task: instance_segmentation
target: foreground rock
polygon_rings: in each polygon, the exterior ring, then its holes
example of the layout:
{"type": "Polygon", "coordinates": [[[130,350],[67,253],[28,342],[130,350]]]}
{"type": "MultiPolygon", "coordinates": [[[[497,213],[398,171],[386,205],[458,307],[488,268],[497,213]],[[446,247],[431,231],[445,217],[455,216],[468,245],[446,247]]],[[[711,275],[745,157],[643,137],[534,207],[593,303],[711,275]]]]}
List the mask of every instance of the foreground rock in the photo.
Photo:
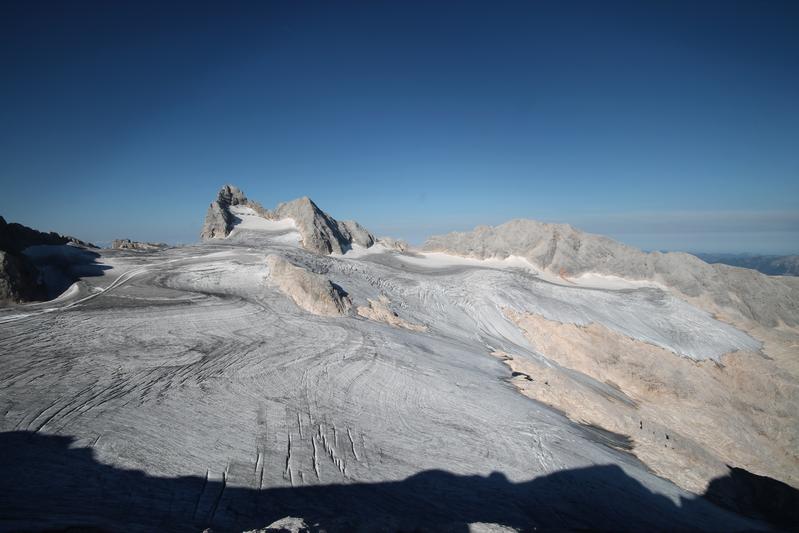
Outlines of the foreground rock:
{"type": "Polygon", "coordinates": [[[40,300],[45,298],[46,292],[38,271],[29,259],[23,255],[16,255],[0,250],[0,303],[40,300]]]}
{"type": "Polygon", "coordinates": [[[754,321],[766,326],[776,326],[782,323],[791,326],[799,325],[799,289],[779,278],[772,278],[755,271],[717,264],[711,265],[688,253],[646,253],[603,236],[585,233],[565,224],[550,224],[529,220],[514,220],[495,227],[480,226],[469,232],[455,232],[430,238],[424,245],[424,250],[449,253],[482,259],[491,258],[506,258],[513,255],[525,258],[538,268],[567,279],[589,273],[615,276],[633,280],[649,280],[666,285],[713,312],[730,312],[737,317],[754,321]]]}
{"type": "Polygon", "coordinates": [[[250,200],[236,187],[226,184],[219,192],[215,201],[209,206],[201,235],[203,240],[223,238],[227,237],[235,227],[238,218],[231,212],[231,206],[243,206],[252,209],[260,216],[268,220],[293,219],[300,233],[302,246],[309,251],[321,254],[343,254],[354,245],[369,247],[375,243],[375,237],[361,225],[354,221],[338,221],[323,211],[308,196],[278,205],[273,212],[265,209],[259,204],[250,200]]]}
{"type": "Polygon", "coordinates": [[[313,314],[325,316],[340,316],[348,313],[352,305],[350,299],[345,295],[325,277],[292,264],[282,257],[273,254],[266,258],[270,273],[270,277],[282,292],[288,296],[301,308],[313,314]]]}
{"type": "Polygon", "coordinates": [[[292,218],[297,225],[302,236],[302,243],[304,248],[320,254],[341,254],[350,249],[353,244],[357,244],[363,247],[371,247],[376,240],[373,235],[355,221],[343,221],[339,222],[323,211],[309,197],[303,197],[292,201],[281,204],[275,209],[275,215],[278,219],[283,218],[292,218]]]}

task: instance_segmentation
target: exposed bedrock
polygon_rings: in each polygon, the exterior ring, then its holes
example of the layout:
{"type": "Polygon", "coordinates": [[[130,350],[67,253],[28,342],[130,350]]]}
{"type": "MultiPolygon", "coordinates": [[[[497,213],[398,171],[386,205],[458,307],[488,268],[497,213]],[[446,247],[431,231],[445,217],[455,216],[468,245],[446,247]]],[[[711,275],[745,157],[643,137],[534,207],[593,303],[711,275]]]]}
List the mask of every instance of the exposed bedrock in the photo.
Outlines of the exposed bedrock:
{"type": "Polygon", "coordinates": [[[278,205],[275,211],[276,219],[290,218],[295,221],[302,237],[302,244],[305,249],[322,254],[342,254],[351,248],[355,244],[365,247],[371,247],[375,241],[374,236],[359,224],[353,221],[338,221],[323,211],[309,197],[303,197],[292,201],[278,205]]]}
{"type": "Polygon", "coordinates": [[[0,250],[0,303],[37,300],[44,299],[46,292],[38,271],[29,259],[23,255],[16,255],[0,250]]]}
{"type": "Polygon", "coordinates": [[[336,286],[323,276],[292,264],[284,258],[274,254],[268,256],[266,260],[269,270],[271,279],[283,293],[290,297],[299,307],[313,314],[325,316],[338,316],[347,314],[352,306],[350,299],[336,286]]]}
{"type": "Polygon", "coordinates": [[[799,383],[789,370],[791,364],[774,351],[770,357],[739,351],[726,354],[718,361],[696,361],[688,357],[680,357],[666,349],[615,332],[598,323],[578,325],[549,320],[540,315],[519,313],[506,308],[504,315],[520,327],[535,349],[558,366],[515,354],[497,353],[513,371],[530,376],[531,380],[514,382],[525,395],[560,409],[573,419],[630,436],[635,445],[635,454],[656,472],[695,492],[704,491],[709,481],[726,473],[726,465],[731,464],[797,484],[795,449],[799,440],[794,414],[799,408],[799,383]],[[623,395],[619,400],[589,383],[605,383],[623,395]]]}

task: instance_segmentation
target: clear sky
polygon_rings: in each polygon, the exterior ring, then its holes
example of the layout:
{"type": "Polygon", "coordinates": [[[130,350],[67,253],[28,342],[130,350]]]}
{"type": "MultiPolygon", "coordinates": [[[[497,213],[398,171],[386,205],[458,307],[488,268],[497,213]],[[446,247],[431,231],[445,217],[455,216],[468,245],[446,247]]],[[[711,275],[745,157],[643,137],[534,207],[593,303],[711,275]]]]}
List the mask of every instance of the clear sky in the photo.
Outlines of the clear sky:
{"type": "Polygon", "coordinates": [[[336,218],[354,218],[375,232],[420,242],[428,235],[523,217],[564,222],[644,248],[718,252],[799,253],[799,2],[756,1],[558,2],[216,2],[38,2],[0,2],[0,214],[9,220],[102,243],[120,237],[171,242],[196,242],[206,208],[221,185],[232,182],[267,207],[306,194],[336,218]]]}

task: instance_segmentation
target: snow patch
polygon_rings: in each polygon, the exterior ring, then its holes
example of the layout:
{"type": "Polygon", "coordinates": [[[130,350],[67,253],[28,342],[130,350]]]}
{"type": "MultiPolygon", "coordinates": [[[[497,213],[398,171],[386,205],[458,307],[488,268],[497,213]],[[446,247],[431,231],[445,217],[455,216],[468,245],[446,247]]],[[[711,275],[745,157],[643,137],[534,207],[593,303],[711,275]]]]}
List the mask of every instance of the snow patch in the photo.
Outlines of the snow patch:
{"type": "Polygon", "coordinates": [[[236,217],[237,221],[228,238],[235,237],[243,233],[255,232],[256,233],[265,234],[271,242],[278,244],[301,245],[302,239],[298,227],[294,219],[290,218],[285,218],[274,220],[265,218],[249,207],[238,205],[230,207],[230,212],[236,217]]]}
{"type": "Polygon", "coordinates": [[[387,253],[395,251],[381,243],[378,242],[369,247],[365,247],[356,243],[352,244],[350,249],[341,256],[350,259],[357,259],[369,255],[387,253]]]}
{"type": "MultiPolygon", "coordinates": [[[[576,277],[566,277],[565,280],[575,285],[586,288],[593,288],[611,290],[622,290],[644,288],[658,288],[665,289],[664,286],[656,282],[648,280],[632,280],[620,277],[595,273],[585,273],[576,277]]],[[[563,278],[560,282],[563,283],[563,278]]]]}
{"type": "Polygon", "coordinates": [[[297,225],[293,219],[289,218],[285,218],[277,220],[271,220],[263,217],[249,207],[237,205],[230,207],[230,212],[238,218],[239,222],[237,222],[234,229],[262,231],[275,232],[292,231],[298,231],[297,225]]]}
{"type": "Polygon", "coordinates": [[[419,252],[413,255],[403,255],[397,256],[404,262],[421,267],[432,268],[445,268],[455,266],[471,266],[487,268],[497,268],[501,269],[512,268],[521,268],[540,275],[540,271],[531,263],[527,259],[517,256],[510,256],[506,258],[494,258],[480,259],[454,255],[441,252],[419,252]]]}

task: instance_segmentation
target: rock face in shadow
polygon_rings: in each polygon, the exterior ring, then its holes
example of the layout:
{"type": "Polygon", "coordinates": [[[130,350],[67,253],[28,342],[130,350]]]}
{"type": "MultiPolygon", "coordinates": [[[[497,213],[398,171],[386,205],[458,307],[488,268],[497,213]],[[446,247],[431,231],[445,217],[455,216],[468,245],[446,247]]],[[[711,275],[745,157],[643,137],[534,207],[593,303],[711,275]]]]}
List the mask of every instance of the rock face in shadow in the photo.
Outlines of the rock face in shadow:
{"type": "MultiPolygon", "coordinates": [[[[32,248],[68,246],[76,251],[87,247],[97,248],[92,244],[52,232],[46,233],[15,223],[8,223],[0,216],[0,302],[17,302],[43,300],[58,294],[58,288],[50,286],[48,272],[41,270],[49,266],[41,261],[35,254],[28,253],[32,248]]],[[[63,283],[58,283],[60,288],[63,283]]]]}
{"type": "Polygon", "coordinates": [[[273,212],[265,209],[259,204],[250,200],[236,187],[226,184],[219,192],[215,201],[209,206],[201,235],[204,240],[228,237],[235,224],[236,218],[230,211],[230,206],[243,206],[251,208],[259,215],[270,220],[277,220],[289,218],[294,220],[302,238],[302,245],[305,249],[321,254],[343,254],[355,244],[364,247],[371,247],[376,240],[369,231],[355,221],[338,221],[323,211],[308,196],[278,205],[273,212]]]}
{"type": "Polygon", "coordinates": [[[271,279],[283,293],[290,297],[299,307],[313,314],[325,316],[338,316],[347,314],[352,306],[349,298],[341,293],[339,289],[323,276],[292,264],[282,257],[273,254],[268,256],[266,261],[269,268],[271,279]]]}
{"type": "Polygon", "coordinates": [[[15,254],[19,254],[28,247],[38,245],[51,245],[74,244],[80,246],[91,248],[98,248],[94,245],[80,240],[70,236],[66,236],[53,232],[42,232],[17,223],[7,223],[4,218],[0,216],[0,250],[15,254]]]}
{"type": "Polygon", "coordinates": [[[494,227],[480,226],[469,232],[455,232],[430,238],[424,245],[425,250],[478,258],[505,258],[512,255],[523,257],[539,268],[567,278],[587,273],[594,273],[636,280],[649,280],[661,283],[689,297],[707,301],[717,309],[730,310],[745,318],[773,328],[781,322],[791,326],[799,325],[799,290],[778,278],[771,278],[753,270],[737,268],[724,265],[710,265],[693,255],[685,253],[647,253],[605,237],[582,232],[566,224],[549,224],[520,218],[494,227]]]}
{"type": "Polygon", "coordinates": [[[709,484],[705,494],[707,499],[720,506],[745,516],[769,522],[779,527],[794,531],[799,530],[799,490],[777,480],[764,476],[759,476],[741,468],[730,467],[728,476],[715,479],[709,484]]]}
{"type": "Polygon", "coordinates": [[[16,255],[0,250],[0,303],[39,300],[45,298],[46,292],[38,271],[29,259],[23,255],[16,255]]]}
{"type": "MultiPolygon", "coordinates": [[[[714,505],[702,497],[682,498],[679,504],[646,488],[617,465],[605,465],[557,471],[528,481],[514,483],[499,471],[486,475],[459,475],[441,470],[427,470],[397,481],[276,487],[259,490],[196,476],[154,477],[137,470],[122,469],[96,461],[92,447],[77,446],[73,438],[29,432],[0,432],[0,530],[22,530],[76,528],[122,531],[246,531],[266,527],[287,517],[297,517],[290,522],[310,524],[310,531],[442,531],[466,533],[474,523],[494,524],[522,531],[766,531],[765,523],[747,520],[714,505]]],[[[789,503],[781,499],[774,507],[789,503]]]]}

